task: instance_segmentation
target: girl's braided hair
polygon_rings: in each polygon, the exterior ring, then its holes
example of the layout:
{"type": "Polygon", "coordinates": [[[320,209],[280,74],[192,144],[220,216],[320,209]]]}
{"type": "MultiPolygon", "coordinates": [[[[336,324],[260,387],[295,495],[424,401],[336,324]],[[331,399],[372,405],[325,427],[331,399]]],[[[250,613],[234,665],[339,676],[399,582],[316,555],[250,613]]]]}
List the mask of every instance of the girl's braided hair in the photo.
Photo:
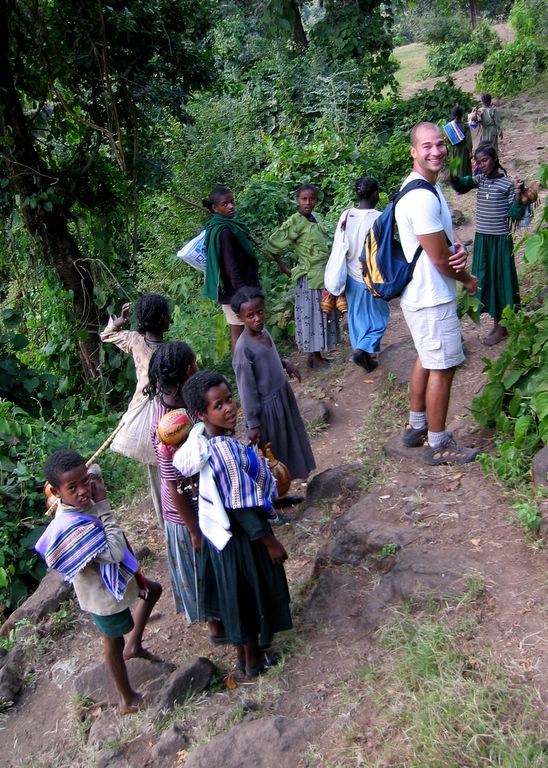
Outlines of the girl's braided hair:
{"type": "Polygon", "coordinates": [[[143,391],[151,400],[156,396],[164,393],[172,395],[179,396],[186,379],[188,369],[195,361],[196,357],[194,352],[188,344],[180,341],[170,341],[162,344],[156,349],[151,358],[148,371],[149,383],[143,391]]]}
{"type": "Polygon", "coordinates": [[[146,293],[139,297],[135,306],[135,314],[138,324],[138,332],[144,335],[147,331],[152,332],[160,332],[164,330],[165,317],[169,317],[169,308],[167,300],[163,296],[153,293],[146,293]]]}
{"type": "Polygon", "coordinates": [[[199,413],[206,411],[208,403],[205,396],[207,391],[224,383],[231,392],[232,390],[228,381],[223,375],[215,371],[207,370],[198,372],[187,380],[183,387],[182,393],[186,408],[195,416],[199,413]]]}
{"type": "Polygon", "coordinates": [[[366,200],[374,193],[379,191],[378,182],[373,176],[362,176],[355,182],[355,192],[360,200],[366,200]]]}

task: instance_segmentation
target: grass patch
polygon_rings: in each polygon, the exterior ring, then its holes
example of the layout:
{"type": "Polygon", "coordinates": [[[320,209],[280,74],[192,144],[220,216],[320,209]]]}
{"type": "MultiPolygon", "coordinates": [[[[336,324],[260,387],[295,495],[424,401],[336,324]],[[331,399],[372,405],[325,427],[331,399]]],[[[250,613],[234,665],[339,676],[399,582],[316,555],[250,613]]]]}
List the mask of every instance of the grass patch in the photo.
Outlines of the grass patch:
{"type": "Polygon", "coordinates": [[[407,416],[408,408],[408,400],[407,385],[400,385],[393,374],[389,373],[383,386],[377,393],[369,410],[361,430],[359,444],[352,459],[366,462],[370,470],[369,475],[373,478],[386,458],[382,452],[383,444],[388,436],[402,427],[407,416]]]}
{"type": "Polygon", "coordinates": [[[489,653],[476,647],[474,639],[475,618],[471,606],[469,615],[455,617],[450,612],[434,615],[399,613],[383,627],[379,639],[383,651],[381,664],[375,668],[378,676],[374,689],[370,675],[358,670],[358,678],[366,685],[382,716],[377,725],[375,754],[368,754],[359,742],[352,744],[352,758],[358,760],[356,750],[362,750],[363,764],[383,768],[396,765],[417,768],[500,766],[507,768],[539,768],[548,764],[548,746],[545,741],[539,715],[534,706],[533,693],[513,681],[489,653]]]}
{"type": "Polygon", "coordinates": [[[398,61],[400,66],[395,76],[402,90],[421,79],[418,75],[421,70],[425,68],[426,64],[426,53],[428,49],[427,45],[419,43],[412,43],[408,45],[396,47],[392,53],[398,61]]]}

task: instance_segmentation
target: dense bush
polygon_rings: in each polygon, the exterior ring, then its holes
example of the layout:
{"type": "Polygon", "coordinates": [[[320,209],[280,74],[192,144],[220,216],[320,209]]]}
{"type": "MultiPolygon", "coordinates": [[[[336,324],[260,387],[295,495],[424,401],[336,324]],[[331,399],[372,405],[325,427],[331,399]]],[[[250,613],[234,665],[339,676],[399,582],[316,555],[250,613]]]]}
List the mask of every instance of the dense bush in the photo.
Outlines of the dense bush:
{"type": "Polygon", "coordinates": [[[447,116],[454,105],[459,104],[469,110],[474,102],[469,94],[456,87],[453,78],[449,78],[438,82],[430,89],[422,89],[409,99],[403,100],[395,100],[391,98],[370,105],[368,120],[371,128],[382,140],[389,141],[391,136],[396,132],[404,132],[408,138],[408,132],[416,122],[425,120],[436,123],[447,116]]]}
{"type": "Polygon", "coordinates": [[[476,83],[477,89],[490,92],[498,97],[516,95],[534,84],[539,74],[546,67],[547,55],[545,48],[532,40],[528,39],[522,42],[511,43],[490,55],[483,67],[476,77],[476,83]]]}
{"type": "Polygon", "coordinates": [[[545,0],[516,0],[511,10],[509,17],[509,21],[516,33],[516,40],[520,42],[529,38],[533,39],[545,46],[548,44],[548,15],[545,0]]]}
{"type": "Polygon", "coordinates": [[[484,62],[491,52],[501,47],[499,37],[485,19],[476,26],[468,41],[458,46],[452,41],[430,47],[426,55],[428,66],[424,73],[426,77],[443,75],[453,72],[476,63],[484,62]]]}
{"type": "Polygon", "coordinates": [[[465,16],[460,13],[441,13],[439,8],[432,7],[415,19],[415,39],[420,42],[432,45],[442,44],[450,41],[455,47],[469,40],[471,32],[471,26],[469,21],[465,16]]]}
{"type": "MultiPolygon", "coordinates": [[[[64,419],[59,415],[54,418],[32,417],[24,410],[7,401],[0,400],[0,615],[4,609],[12,609],[33,590],[45,571],[42,561],[34,554],[33,546],[47,522],[42,486],[41,467],[48,455],[59,448],[74,448],[88,459],[115,428],[120,414],[112,413],[85,417],[78,415],[76,405],[72,406],[72,418],[64,419]]],[[[101,460],[111,500],[115,503],[124,495],[126,499],[141,486],[143,470],[142,466],[108,450],[101,460]]]]}

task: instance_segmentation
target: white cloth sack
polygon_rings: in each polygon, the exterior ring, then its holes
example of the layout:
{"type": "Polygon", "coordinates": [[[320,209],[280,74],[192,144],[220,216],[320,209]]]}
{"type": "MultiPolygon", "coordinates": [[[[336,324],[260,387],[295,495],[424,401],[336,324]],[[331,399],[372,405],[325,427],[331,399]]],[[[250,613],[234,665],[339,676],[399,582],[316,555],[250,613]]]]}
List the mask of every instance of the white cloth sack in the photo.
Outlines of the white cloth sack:
{"type": "Polygon", "coordinates": [[[346,235],[346,222],[348,217],[348,213],[342,224],[337,227],[330,256],[325,269],[324,280],[324,285],[325,289],[337,297],[344,292],[347,278],[347,255],[349,250],[346,235]]]}
{"type": "Polygon", "coordinates": [[[204,426],[201,422],[193,426],[186,441],[176,452],[173,458],[173,465],[184,477],[190,477],[199,471],[199,527],[204,536],[220,551],[224,548],[232,536],[229,519],[219,494],[208,459],[210,454],[208,441],[204,434],[204,426]]]}
{"type": "Polygon", "coordinates": [[[158,406],[156,399],[152,400],[144,396],[131,403],[121,421],[123,425],[111,444],[111,450],[138,461],[142,463],[156,465],[157,461],[152,444],[151,433],[151,428],[158,406]]]}
{"type": "Polygon", "coordinates": [[[193,238],[182,246],[176,255],[192,267],[204,273],[206,272],[207,254],[205,244],[205,228],[193,238]]]}

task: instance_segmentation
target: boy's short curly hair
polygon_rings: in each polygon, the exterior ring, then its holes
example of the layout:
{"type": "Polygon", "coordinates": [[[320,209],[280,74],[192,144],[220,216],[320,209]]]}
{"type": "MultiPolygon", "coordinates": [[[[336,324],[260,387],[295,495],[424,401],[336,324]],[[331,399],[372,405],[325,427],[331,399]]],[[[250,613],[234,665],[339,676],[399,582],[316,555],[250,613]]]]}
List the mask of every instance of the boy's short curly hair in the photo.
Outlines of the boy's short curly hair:
{"type": "Polygon", "coordinates": [[[204,371],[200,371],[191,376],[184,385],[182,393],[186,408],[194,415],[206,411],[208,404],[205,395],[209,390],[222,384],[226,384],[229,390],[232,391],[230,384],[224,375],[215,371],[208,370],[204,371]]]}
{"type": "Polygon", "coordinates": [[[55,488],[59,487],[62,475],[69,471],[86,464],[86,460],[76,451],[68,449],[60,449],[49,456],[46,460],[43,466],[43,473],[47,481],[55,488]]]}

